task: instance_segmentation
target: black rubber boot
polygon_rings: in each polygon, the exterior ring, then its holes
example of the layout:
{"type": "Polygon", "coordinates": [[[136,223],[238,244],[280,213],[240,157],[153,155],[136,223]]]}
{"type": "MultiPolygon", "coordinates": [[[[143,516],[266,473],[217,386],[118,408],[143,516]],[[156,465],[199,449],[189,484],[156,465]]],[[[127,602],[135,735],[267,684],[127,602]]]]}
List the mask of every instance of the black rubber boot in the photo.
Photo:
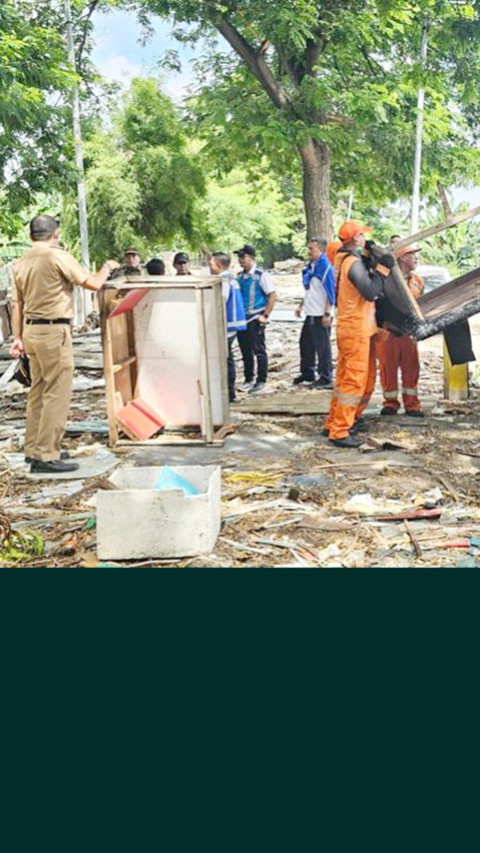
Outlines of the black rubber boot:
{"type": "Polygon", "coordinates": [[[425,413],[421,410],[406,410],[405,413],[407,416],[419,418],[423,418],[425,417],[425,413]]]}
{"type": "Polygon", "coordinates": [[[389,407],[383,407],[380,414],[383,416],[393,416],[397,414],[397,410],[395,410],[389,407]]]}

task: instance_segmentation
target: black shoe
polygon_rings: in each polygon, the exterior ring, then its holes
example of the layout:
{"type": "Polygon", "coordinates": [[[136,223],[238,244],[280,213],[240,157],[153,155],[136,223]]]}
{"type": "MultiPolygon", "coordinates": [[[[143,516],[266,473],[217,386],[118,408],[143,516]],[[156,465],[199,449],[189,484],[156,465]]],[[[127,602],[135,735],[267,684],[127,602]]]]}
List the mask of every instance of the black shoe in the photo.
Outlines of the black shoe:
{"type": "Polygon", "coordinates": [[[248,393],[252,395],[254,395],[260,393],[265,389],[266,383],[264,382],[256,382],[249,392],[248,393]]]}
{"type": "Polygon", "coordinates": [[[368,430],[368,426],[364,420],[360,418],[354,424],[349,431],[352,436],[358,433],[367,432],[368,430]]]}
{"type": "Polygon", "coordinates": [[[359,439],[351,435],[343,438],[337,439],[329,439],[330,443],[338,447],[345,448],[357,448],[361,446],[363,442],[359,439]]]}
{"type": "MultiPolygon", "coordinates": [[[[70,455],[68,451],[64,450],[63,449],[60,453],[60,459],[62,460],[69,459],[70,455]]],[[[27,456],[26,455],[24,460],[26,464],[31,464],[32,460],[33,462],[33,457],[27,456]]]]}
{"type": "Polygon", "coordinates": [[[389,407],[383,407],[380,414],[383,416],[392,416],[397,414],[397,410],[393,409],[389,407]]]}
{"type": "Polygon", "coordinates": [[[293,383],[295,385],[303,383],[307,383],[312,384],[314,383],[314,378],[306,376],[302,374],[301,374],[294,378],[293,383]]]}
{"type": "Polygon", "coordinates": [[[79,463],[67,462],[60,460],[41,461],[41,460],[32,459],[30,470],[31,473],[66,473],[75,471],[79,469],[79,463]]]}
{"type": "Polygon", "coordinates": [[[323,378],[318,378],[313,384],[315,388],[325,389],[330,390],[334,388],[334,385],[333,380],[327,380],[323,378]]]}
{"type": "Polygon", "coordinates": [[[425,417],[425,413],[421,410],[405,410],[405,414],[410,417],[423,418],[425,417]]]}

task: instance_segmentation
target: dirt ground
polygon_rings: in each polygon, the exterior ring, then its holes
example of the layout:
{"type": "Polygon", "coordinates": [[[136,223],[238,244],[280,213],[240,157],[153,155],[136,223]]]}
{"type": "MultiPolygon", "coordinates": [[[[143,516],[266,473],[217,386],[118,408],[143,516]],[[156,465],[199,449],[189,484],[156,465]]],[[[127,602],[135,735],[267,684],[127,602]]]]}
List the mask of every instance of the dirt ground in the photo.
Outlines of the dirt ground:
{"type": "MultiPolygon", "coordinates": [[[[267,330],[270,365],[269,387],[260,406],[275,408],[276,401],[287,401],[280,413],[253,413],[244,394],[231,419],[237,430],[218,448],[123,448],[111,450],[120,464],[155,465],[166,463],[220,464],[222,468],[222,529],[212,555],[167,562],[171,565],[341,567],[476,566],[480,551],[480,509],[478,505],[480,458],[480,392],[475,386],[475,367],[471,365],[471,399],[456,404],[443,400],[442,337],[420,343],[421,364],[420,394],[428,417],[420,421],[402,415],[387,419],[379,417],[381,398],[378,386],[368,411],[370,447],[364,451],[336,449],[320,434],[330,395],[327,391],[294,387],[291,382],[298,371],[298,341],[301,324],[292,320],[294,306],[301,296],[298,276],[277,275],[278,308],[267,330]],[[314,408],[315,414],[296,414],[299,408],[314,408]]],[[[26,392],[13,382],[1,390],[0,463],[0,555],[4,565],[39,566],[96,566],[95,498],[97,490],[105,485],[106,473],[84,480],[53,481],[27,479],[28,468],[18,464],[23,441],[26,392]]],[[[106,406],[102,382],[100,338],[98,332],[76,337],[76,384],[65,447],[82,457],[89,453],[93,460],[106,446],[106,406]]],[[[480,351],[480,318],[472,318],[474,350],[480,351]]],[[[0,351],[1,373],[8,366],[5,344],[0,351]]],[[[237,362],[241,381],[241,360],[237,349],[237,362]]],[[[146,565],[162,565],[162,561],[151,560],[146,565]]]]}

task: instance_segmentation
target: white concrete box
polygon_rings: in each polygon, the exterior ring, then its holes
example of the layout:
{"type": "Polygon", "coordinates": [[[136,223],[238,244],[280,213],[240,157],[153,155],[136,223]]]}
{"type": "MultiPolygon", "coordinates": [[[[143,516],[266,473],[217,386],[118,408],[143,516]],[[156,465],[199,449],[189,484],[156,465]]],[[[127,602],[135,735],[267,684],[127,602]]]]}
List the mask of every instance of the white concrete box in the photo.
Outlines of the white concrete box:
{"type": "Polygon", "coordinates": [[[156,490],[155,485],[162,471],[162,467],[123,467],[114,472],[109,479],[115,488],[111,490],[98,490],[97,495],[97,556],[103,560],[173,558],[192,556],[211,553],[220,530],[221,518],[221,485],[220,466],[207,466],[172,466],[172,470],[192,483],[201,493],[196,495],[185,495],[182,490],[156,490]]]}

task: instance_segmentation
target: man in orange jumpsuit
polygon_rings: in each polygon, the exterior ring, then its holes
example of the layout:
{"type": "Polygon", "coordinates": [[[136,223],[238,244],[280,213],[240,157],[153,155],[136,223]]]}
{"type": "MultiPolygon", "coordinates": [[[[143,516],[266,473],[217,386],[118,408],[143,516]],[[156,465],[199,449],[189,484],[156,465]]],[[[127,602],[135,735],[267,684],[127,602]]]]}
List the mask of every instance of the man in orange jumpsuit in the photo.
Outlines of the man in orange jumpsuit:
{"type": "Polygon", "coordinates": [[[359,254],[365,245],[365,233],[372,230],[355,221],[348,221],[341,226],[338,235],[342,243],[335,256],[335,270],[337,294],[337,336],[338,358],[336,381],[329,414],[325,423],[325,429],[331,442],[337,446],[346,448],[357,447],[363,443],[353,434],[364,426],[359,418],[367,405],[375,386],[376,358],[374,339],[377,329],[375,318],[375,300],[382,292],[384,279],[389,275],[394,263],[393,255],[382,256],[373,270],[368,271],[359,254]]]}
{"type": "MultiPolygon", "coordinates": [[[[384,398],[381,415],[393,415],[400,409],[400,403],[398,399],[398,372],[400,368],[402,380],[402,395],[406,415],[417,417],[424,417],[418,395],[418,384],[420,368],[417,342],[410,335],[400,334],[392,323],[386,323],[384,327],[389,330],[389,334],[382,342],[378,350],[380,366],[380,375],[384,398]]],[[[418,299],[424,290],[424,282],[414,271],[418,263],[418,255],[419,247],[415,245],[409,245],[396,250],[395,254],[400,268],[414,297],[418,299]]]]}

